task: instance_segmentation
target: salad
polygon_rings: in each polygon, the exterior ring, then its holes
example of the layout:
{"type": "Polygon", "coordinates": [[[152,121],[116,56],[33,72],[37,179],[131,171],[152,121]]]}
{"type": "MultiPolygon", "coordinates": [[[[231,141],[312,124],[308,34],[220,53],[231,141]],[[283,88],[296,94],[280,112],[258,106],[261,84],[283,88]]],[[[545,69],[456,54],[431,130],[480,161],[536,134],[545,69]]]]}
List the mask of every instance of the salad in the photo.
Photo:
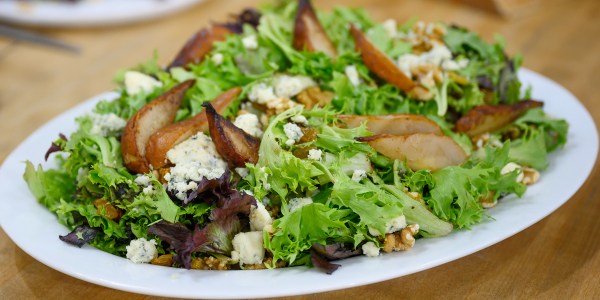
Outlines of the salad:
{"type": "Polygon", "coordinates": [[[246,9],[227,23],[216,23],[192,36],[168,66],[159,66],[157,55],[144,64],[117,73],[118,98],[99,102],[91,113],[77,118],[78,130],[67,136],[61,133],[45,154],[57,161],[57,168],[45,169],[27,161],[24,177],[33,195],[72,231],[59,239],[80,247],[87,244],[138,263],[209,270],[258,269],[304,265],[320,267],[330,274],[339,266],[331,261],[359,255],[374,257],[392,252],[409,250],[422,238],[437,238],[491,219],[485,212],[510,194],[523,195],[527,186],[536,183],[547,166],[547,154],[564,146],[569,124],[544,114],[543,102],[530,99],[530,92],[516,77],[522,58],[507,56],[502,39],[487,44],[475,33],[455,25],[409,21],[401,25],[392,19],[378,24],[362,10],[340,7],[328,12],[317,12],[308,0],[280,2],[257,9],[246,9]]]}

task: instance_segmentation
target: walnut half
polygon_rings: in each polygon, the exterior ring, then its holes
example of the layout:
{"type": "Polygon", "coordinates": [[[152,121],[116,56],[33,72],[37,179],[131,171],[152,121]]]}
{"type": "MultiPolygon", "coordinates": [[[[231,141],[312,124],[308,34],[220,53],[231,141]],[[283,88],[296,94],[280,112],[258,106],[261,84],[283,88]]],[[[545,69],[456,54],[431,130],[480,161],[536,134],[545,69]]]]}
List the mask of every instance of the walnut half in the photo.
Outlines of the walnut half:
{"type": "Polygon", "coordinates": [[[410,224],[400,231],[393,233],[386,234],[384,242],[383,251],[387,253],[394,251],[403,251],[411,249],[414,246],[415,240],[414,236],[418,233],[419,229],[419,224],[410,224]]]}

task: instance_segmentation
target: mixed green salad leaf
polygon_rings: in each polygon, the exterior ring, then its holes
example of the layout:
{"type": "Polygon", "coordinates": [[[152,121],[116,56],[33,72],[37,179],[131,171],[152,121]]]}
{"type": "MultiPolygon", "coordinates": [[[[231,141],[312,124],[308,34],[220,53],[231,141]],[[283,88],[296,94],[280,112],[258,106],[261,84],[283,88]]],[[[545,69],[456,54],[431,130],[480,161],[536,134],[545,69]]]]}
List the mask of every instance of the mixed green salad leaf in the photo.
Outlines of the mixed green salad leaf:
{"type": "MultiPolygon", "coordinates": [[[[454,123],[477,106],[511,105],[530,97],[517,76],[522,58],[507,56],[501,38],[490,44],[468,29],[437,23],[409,22],[397,25],[392,19],[378,24],[364,10],[342,7],[316,14],[338,56],[293,47],[297,3],[284,1],[246,12],[253,22],[239,16],[233,33],[214,43],[211,51],[200,61],[172,68],[161,68],[157,53],[146,63],[117,74],[118,98],[99,102],[90,114],[77,118],[78,130],[54,141],[49,151],[58,166],[50,170],[26,161],[24,177],[33,195],[74,233],[64,238],[79,246],[85,241],[98,249],[132,259],[140,255],[153,264],[210,269],[256,268],[322,264],[324,253],[346,253],[337,258],[364,253],[369,256],[412,247],[414,239],[445,236],[454,230],[466,230],[490,217],[485,212],[507,194],[521,195],[548,165],[547,155],[566,144],[568,123],[546,115],[541,108],[530,109],[496,130],[472,137],[456,130],[454,123]],[[244,168],[228,164],[221,176],[173,183],[175,170],[167,168],[140,174],[129,171],[122,155],[121,138],[125,125],[142,107],[187,79],[196,80],[183,99],[174,121],[185,121],[203,111],[202,104],[237,86],[243,91],[221,114],[237,126],[239,116],[249,112],[257,115],[260,143],[257,162],[247,162],[244,168]],[[444,135],[465,151],[466,161],[438,169],[411,169],[407,160],[383,154],[369,143],[358,141],[357,137],[378,137],[366,121],[357,127],[345,126],[337,115],[365,115],[418,114],[434,121],[444,135]],[[364,62],[349,31],[348,24],[355,24],[379,50],[429,93],[430,99],[420,99],[377,76],[364,62]],[[286,80],[307,83],[296,91],[286,94],[276,86],[286,80]],[[132,89],[127,75],[145,76],[146,85],[132,89]],[[406,239],[399,234],[410,225],[420,230],[406,239]],[[185,186],[185,201],[178,197],[170,186],[185,186]],[[316,97],[324,101],[317,104],[304,101],[316,97]],[[271,102],[260,99],[270,92],[271,102]]],[[[210,136],[199,132],[191,140],[210,136]]],[[[284,84],[280,88],[295,89],[284,84]]],[[[331,254],[324,261],[336,258],[331,254]]]]}

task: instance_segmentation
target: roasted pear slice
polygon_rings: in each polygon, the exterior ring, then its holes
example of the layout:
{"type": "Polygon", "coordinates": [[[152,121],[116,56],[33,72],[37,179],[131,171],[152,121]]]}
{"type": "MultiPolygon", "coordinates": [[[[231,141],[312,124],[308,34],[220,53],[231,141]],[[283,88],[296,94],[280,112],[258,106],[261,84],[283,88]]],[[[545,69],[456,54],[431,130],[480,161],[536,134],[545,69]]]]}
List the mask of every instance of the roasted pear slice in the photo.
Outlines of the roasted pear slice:
{"type": "Polygon", "coordinates": [[[298,50],[303,51],[318,52],[320,51],[333,58],[337,57],[337,52],[333,44],[327,35],[322,25],[320,24],[310,0],[299,0],[297,13],[294,28],[294,32],[293,47],[298,50]]]}
{"type": "Polygon", "coordinates": [[[466,114],[459,119],[456,123],[456,131],[464,133],[472,137],[488,132],[491,132],[502,128],[511,123],[529,109],[543,106],[543,102],[532,100],[525,100],[509,105],[504,104],[496,105],[484,105],[478,106],[472,109],[466,114]]]}
{"type": "Polygon", "coordinates": [[[151,135],[163,127],[173,122],[177,111],[187,91],[195,82],[195,80],[189,80],[179,84],[154,100],[145,105],[129,119],[123,131],[121,139],[121,150],[124,163],[128,170],[135,173],[146,173],[150,171],[148,162],[145,157],[145,153],[146,145],[151,135]]]}
{"type": "Polygon", "coordinates": [[[372,72],[382,79],[391,84],[408,93],[416,86],[412,79],[405,75],[387,55],[375,47],[366,37],[362,32],[353,25],[351,25],[350,30],[355,42],[357,51],[360,53],[364,63],[372,72]]]}
{"type": "Polygon", "coordinates": [[[438,135],[443,135],[441,128],[433,121],[421,115],[409,114],[389,114],[387,115],[372,116],[350,115],[339,115],[337,118],[351,128],[357,127],[365,122],[369,131],[375,134],[406,135],[417,133],[432,133],[438,135]]]}
{"type": "Polygon", "coordinates": [[[175,58],[168,67],[169,69],[175,67],[185,67],[191,63],[198,63],[203,60],[207,53],[208,53],[212,50],[214,42],[225,40],[226,36],[233,33],[229,28],[223,25],[213,25],[211,28],[203,29],[199,31],[190,38],[179,52],[175,58]]]}
{"type": "Polygon", "coordinates": [[[258,160],[258,154],[260,143],[259,139],[250,135],[241,129],[237,127],[230,121],[219,115],[210,103],[204,103],[204,105],[208,121],[210,135],[216,146],[217,151],[228,163],[231,167],[244,167],[247,162],[255,164],[258,160]]]}
{"type": "MultiPolygon", "coordinates": [[[[167,164],[166,153],[176,145],[184,141],[196,133],[208,131],[208,121],[205,111],[202,111],[191,118],[183,121],[168,125],[151,135],[146,146],[146,152],[145,156],[149,164],[155,169],[159,169],[163,167],[167,164]]],[[[221,94],[211,101],[212,105],[218,113],[222,113],[237,97],[241,92],[241,88],[235,87],[221,94]]]]}
{"type": "Polygon", "coordinates": [[[387,135],[386,134],[357,138],[358,141],[365,142],[372,146],[375,150],[391,159],[398,159],[407,162],[408,167],[414,170],[418,170],[425,169],[434,171],[447,166],[460,165],[467,159],[467,155],[461,147],[448,136],[438,135],[431,133],[416,133],[414,134],[401,136],[387,135]]]}

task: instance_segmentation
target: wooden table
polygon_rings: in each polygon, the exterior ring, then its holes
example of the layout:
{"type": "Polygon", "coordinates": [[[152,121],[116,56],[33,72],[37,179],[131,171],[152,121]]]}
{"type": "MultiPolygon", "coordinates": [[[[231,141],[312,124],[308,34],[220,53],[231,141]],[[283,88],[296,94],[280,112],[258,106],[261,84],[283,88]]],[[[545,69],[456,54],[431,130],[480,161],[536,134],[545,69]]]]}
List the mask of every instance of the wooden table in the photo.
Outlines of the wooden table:
{"type": "MultiPolygon", "coordinates": [[[[600,179],[597,163],[590,177],[577,194],[553,214],[526,230],[498,244],[456,261],[412,275],[376,284],[309,296],[307,298],[483,298],[600,298],[600,194],[596,184],[600,179]]],[[[146,23],[111,28],[91,29],[48,29],[41,32],[80,46],[83,53],[75,55],[0,39],[0,161],[34,130],[61,112],[96,94],[114,88],[111,79],[117,70],[145,61],[155,48],[161,55],[160,61],[167,62],[195,30],[208,24],[209,20],[222,20],[228,13],[260,2],[251,0],[235,1],[210,1],[177,15],[146,23]]],[[[506,36],[509,53],[521,52],[525,58],[525,66],[556,80],[573,92],[586,106],[596,120],[600,120],[599,90],[600,50],[600,0],[568,1],[538,1],[538,9],[503,17],[448,1],[414,0],[397,1],[375,0],[346,0],[344,4],[363,6],[377,19],[382,20],[391,17],[401,20],[416,16],[428,21],[442,20],[468,26],[490,40],[496,32],[506,36]]],[[[38,298],[47,299],[149,299],[153,297],[127,293],[98,286],[64,275],[37,262],[20,249],[0,230],[0,299],[38,298]]],[[[316,1],[319,7],[330,8],[334,1],[316,1]]]]}

